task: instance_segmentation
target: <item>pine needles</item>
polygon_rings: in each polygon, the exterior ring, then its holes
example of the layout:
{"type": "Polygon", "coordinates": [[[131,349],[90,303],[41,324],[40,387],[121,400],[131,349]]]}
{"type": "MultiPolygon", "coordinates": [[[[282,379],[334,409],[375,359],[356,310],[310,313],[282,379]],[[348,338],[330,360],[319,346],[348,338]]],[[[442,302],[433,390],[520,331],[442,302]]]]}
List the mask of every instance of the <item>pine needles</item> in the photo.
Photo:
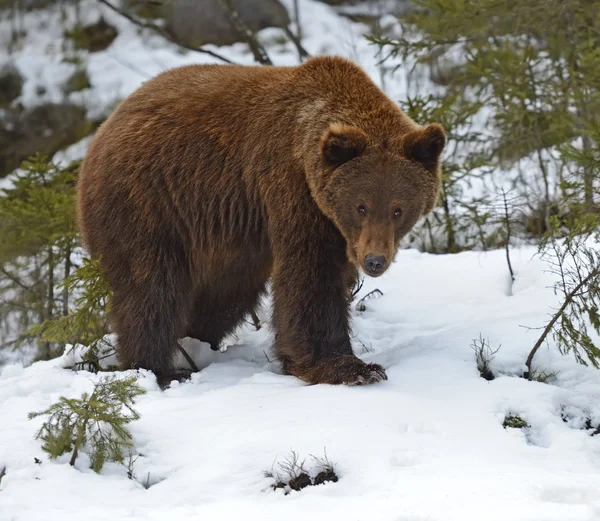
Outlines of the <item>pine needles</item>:
{"type": "Polygon", "coordinates": [[[572,352],[578,362],[587,365],[589,361],[596,368],[600,367],[600,350],[594,343],[588,331],[589,324],[597,334],[600,334],[600,253],[587,244],[589,236],[585,234],[571,235],[560,241],[553,235],[542,247],[542,257],[546,259],[553,274],[559,278],[554,287],[555,293],[561,295],[562,304],[552,315],[532,349],[526,361],[527,372],[530,376],[533,359],[537,351],[551,333],[561,354],[572,352]]]}
{"type": "Polygon", "coordinates": [[[96,472],[100,472],[107,461],[124,462],[124,450],[132,447],[132,437],[126,426],[131,422],[139,419],[140,415],[133,407],[136,398],[146,393],[136,382],[136,377],[122,379],[110,374],[97,382],[91,394],[85,393],[79,398],[68,398],[62,397],[54,404],[44,411],[28,413],[30,419],[42,416],[49,416],[37,433],[36,438],[43,441],[42,449],[48,453],[51,459],[55,459],[66,453],[71,452],[70,465],[74,466],[80,451],[87,449],[92,469],[96,472]]]}

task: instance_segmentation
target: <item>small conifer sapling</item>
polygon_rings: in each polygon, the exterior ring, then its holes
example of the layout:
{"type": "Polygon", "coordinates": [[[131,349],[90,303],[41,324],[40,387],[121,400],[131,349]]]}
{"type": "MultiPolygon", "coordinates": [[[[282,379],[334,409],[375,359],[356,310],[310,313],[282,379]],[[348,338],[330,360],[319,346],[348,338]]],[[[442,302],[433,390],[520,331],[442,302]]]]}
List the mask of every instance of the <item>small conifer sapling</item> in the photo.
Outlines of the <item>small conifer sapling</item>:
{"type": "Polygon", "coordinates": [[[126,426],[131,422],[140,418],[139,414],[133,407],[136,398],[146,392],[136,382],[136,377],[124,378],[111,375],[98,380],[91,394],[85,393],[79,398],[61,398],[46,410],[29,414],[30,420],[39,416],[49,416],[36,434],[36,439],[40,439],[44,442],[42,448],[53,459],[71,451],[70,465],[74,465],[81,450],[87,450],[91,461],[91,468],[96,472],[100,472],[106,461],[113,461],[123,464],[125,457],[123,451],[132,447],[132,437],[126,426]]]}

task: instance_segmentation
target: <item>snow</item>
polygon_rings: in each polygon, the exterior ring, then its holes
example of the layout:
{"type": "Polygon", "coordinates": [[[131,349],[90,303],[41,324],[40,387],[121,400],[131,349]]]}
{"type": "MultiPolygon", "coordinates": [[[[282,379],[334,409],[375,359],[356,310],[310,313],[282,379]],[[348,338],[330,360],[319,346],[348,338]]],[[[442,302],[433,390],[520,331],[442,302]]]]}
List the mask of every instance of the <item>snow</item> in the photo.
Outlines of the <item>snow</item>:
{"type": "MultiPolygon", "coordinates": [[[[76,353],[24,368],[18,364],[5,367],[0,377],[0,465],[8,468],[0,486],[0,519],[18,521],[40,519],[87,520],[222,519],[315,519],[447,520],[550,521],[586,521],[600,518],[599,440],[581,428],[586,417],[600,422],[600,372],[576,364],[571,357],[558,355],[552,344],[538,352],[534,366],[559,373],[550,385],[517,377],[539,332],[521,326],[540,327],[557,301],[551,288],[552,277],[531,247],[511,251],[517,277],[510,297],[504,251],[436,256],[403,249],[386,275],[366,281],[359,297],[378,287],[384,296],[366,301],[366,312],[352,312],[357,354],[364,360],[383,364],[390,380],[370,387],[309,386],[281,372],[270,351],[272,336],[267,325],[257,332],[249,325],[240,328],[226,353],[213,353],[208,347],[190,339],[184,343],[202,369],[190,381],[160,392],[151,374],[142,370],[137,379],[148,392],[136,404],[142,419],[130,425],[136,450],[143,455],[135,463],[136,480],[128,480],[125,468],[111,463],[98,475],[89,469],[85,454],[73,469],[68,464],[68,455],[50,462],[33,437],[42,420],[27,420],[27,412],[45,409],[60,396],[75,397],[90,389],[98,375],[66,369],[78,358],[76,353]],[[323,457],[325,450],[341,479],[284,496],[265,475],[292,451],[297,451],[310,471],[316,465],[309,455],[323,457]],[[479,376],[470,344],[480,333],[501,348],[491,366],[498,377],[490,383],[479,376]],[[506,414],[519,414],[531,425],[527,430],[502,428],[506,414]],[[143,488],[149,472],[151,488],[143,488]]],[[[271,309],[268,300],[260,315],[266,323],[271,309]]]]}
{"type": "MultiPolygon", "coordinates": [[[[0,372],[0,469],[7,468],[0,484],[0,521],[138,520],[249,519],[294,521],[307,519],[402,521],[588,521],[600,519],[600,450],[597,437],[582,429],[588,417],[593,425],[600,424],[600,373],[557,353],[552,342],[537,353],[534,366],[559,373],[547,385],[519,378],[527,355],[545,322],[559,301],[550,287],[554,281],[532,247],[522,247],[511,252],[517,279],[511,287],[503,251],[437,256],[402,249],[389,272],[377,280],[367,279],[359,297],[378,287],[384,296],[366,301],[366,312],[353,312],[356,354],[386,367],[389,381],[369,387],[308,386],[282,373],[271,352],[273,339],[267,323],[271,308],[268,299],[260,315],[265,326],[257,332],[248,324],[231,337],[228,351],[219,354],[189,338],[184,343],[202,370],[189,381],[160,392],[150,372],[139,372],[139,382],[149,392],[137,401],[141,419],[130,426],[136,450],[141,455],[135,465],[136,480],[129,480],[124,467],[108,463],[100,475],[90,470],[85,452],[72,469],[66,456],[51,462],[34,436],[42,420],[27,420],[27,412],[43,410],[62,396],[77,397],[90,389],[100,376],[68,369],[78,358],[78,349],[58,359],[25,367],[22,360],[14,360],[0,372]],[[295,450],[313,473],[317,469],[310,455],[322,457],[325,451],[341,479],[285,495],[264,475],[295,450]],[[491,365],[498,378],[490,382],[479,377],[470,343],[481,334],[499,351],[491,365]],[[527,430],[503,429],[502,423],[506,414],[519,414],[531,425],[527,430]]],[[[79,13],[90,23],[102,15],[119,29],[119,36],[107,50],[86,57],[92,88],[67,98],[86,105],[92,117],[103,114],[150,77],[172,66],[215,61],[199,53],[182,53],[156,36],[143,32],[91,0],[83,0],[79,13]]],[[[27,13],[22,20],[29,36],[11,58],[27,79],[20,102],[27,106],[65,99],[60,86],[76,66],[65,62],[60,9],[27,13]]],[[[327,5],[312,0],[301,0],[303,43],[311,54],[340,54],[358,61],[394,100],[404,98],[410,83],[406,69],[381,74],[374,47],[362,38],[366,27],[349,21],[327,5]]],[[[271,29],[259,33],[276,65],[297,64],[297,53],[291,44],[270,45],[282,31],[271,29]]],[[[254,63],[244,44],[214,50],[241,64],[254,63]]],[[[57,162],[83,158],[89,138],[54,156],[57,162]]],[[[8,20],[0,21],[0,39],[10,35],[8,20]]],[[[5,46],[0,44],[0,62],[7,58],[5,46]]],[[[68,6],[63,10],[72,21],[75,12],[68,6]]],[[[290,11],[293,0],[284,0],[290,11]]]]}

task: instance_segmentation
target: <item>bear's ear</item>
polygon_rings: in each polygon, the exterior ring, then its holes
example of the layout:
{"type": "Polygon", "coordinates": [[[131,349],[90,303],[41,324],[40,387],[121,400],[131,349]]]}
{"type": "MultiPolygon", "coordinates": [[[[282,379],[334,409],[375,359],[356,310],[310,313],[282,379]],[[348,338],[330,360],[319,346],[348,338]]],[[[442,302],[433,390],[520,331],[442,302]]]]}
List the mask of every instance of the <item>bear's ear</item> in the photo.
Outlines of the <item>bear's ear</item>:
{"type": "Polygon", "coordinates": [[[367,145],[367,135],[361,130],[352,126],[335,123],[331,125],[324,135],[321,141],[321,148],[322,154],[326,162],[331,165],[336,167],[362,154],[367,145]]]}
{"type": "Polygon", "coordinates": [[[406,157],[422,164],[427,168],[435,167],[443,150],[446,143],[446,135],[442,126],[438,124],[431,124],[426,127],[414,130],[405,135],[403,141],[403,152],[406,157]]]}

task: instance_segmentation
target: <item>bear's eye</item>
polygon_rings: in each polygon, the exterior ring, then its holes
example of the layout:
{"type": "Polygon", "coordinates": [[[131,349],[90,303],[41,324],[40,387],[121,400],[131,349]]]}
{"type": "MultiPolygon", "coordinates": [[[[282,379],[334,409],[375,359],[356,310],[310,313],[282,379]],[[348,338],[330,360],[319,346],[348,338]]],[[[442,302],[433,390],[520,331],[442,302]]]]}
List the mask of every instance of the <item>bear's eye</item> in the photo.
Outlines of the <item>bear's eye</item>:
{"type": "Polygon", "coordinates": [[[394,216],[396,217],[400,217],[402,214],[402,210],[400,208],[396,208],[394,211],[394,216]]]}
{"type": "Polygon", "coordinates": [[[359,205],[357,209],[359,215],[362,216],[366,216],[367,212],[367,211],[364,205],[359,205]]]}

